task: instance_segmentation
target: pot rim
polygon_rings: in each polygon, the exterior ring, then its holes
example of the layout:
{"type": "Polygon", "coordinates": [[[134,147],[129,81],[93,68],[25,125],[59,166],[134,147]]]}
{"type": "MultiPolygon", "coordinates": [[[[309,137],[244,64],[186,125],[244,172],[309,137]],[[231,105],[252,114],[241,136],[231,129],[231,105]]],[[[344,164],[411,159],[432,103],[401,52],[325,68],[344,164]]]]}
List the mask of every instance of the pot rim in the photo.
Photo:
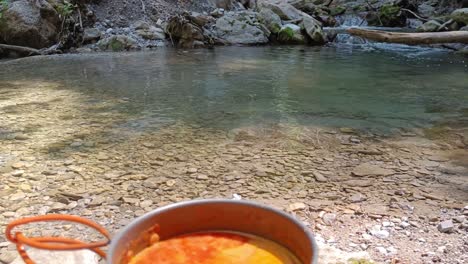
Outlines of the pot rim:
{"type": "Polygon", "coordinates": [[[312,263],[317,263],[318,259],[318,247],[315,239],[311,231],[300,221],[289,214],[280,210],[267,205],[252,201],[244,200],[218,199],[200,199],[198,200],[191,200],[179,202],[167,205],[153,210],[135,219],[118,232],[116,236],[111,239],[111,243],[109,247],[107,259],[108,261],[112,260],[115,254],[116,254],[115,249],[119,242],[124,236],[132,227],[137,226],[142,223],[148,218],[150,218],[159,213],[173,209],[173,208],[182,207],[193,205],[216,203],[234,203],[241,204],[258,208],[271,211],[285,218],[294,223],[298,226],[302,228],[308,239],[312,245],[312,250],[314,250],[312,263]]]}

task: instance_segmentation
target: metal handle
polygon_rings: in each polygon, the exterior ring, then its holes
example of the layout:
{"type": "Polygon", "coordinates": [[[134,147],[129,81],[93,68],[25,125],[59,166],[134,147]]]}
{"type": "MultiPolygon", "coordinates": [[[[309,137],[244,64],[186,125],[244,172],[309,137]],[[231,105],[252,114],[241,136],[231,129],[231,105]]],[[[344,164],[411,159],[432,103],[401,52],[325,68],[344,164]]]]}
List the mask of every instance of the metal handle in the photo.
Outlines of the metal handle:
{"type": "Polygon", "coordinates": [[[90,220],[71,215],[51,214],[50,215],[38,216],[25,218],[13,221],[7,227],[5,231],[7,239],[16,245],[17,250],[25,263],[28,264],[36,264],[28,255],[25,250],[24,245],[40,249],[49,250],[75,250],[88,249],[93,251],[105,259],[107,254],[99,248],[110,244],[110,236],[107,230],[100,225],[90,220]],[[35,237],[29,238],[25,236],[20,232],[16,232],[13,236],[12,231],[15,227],[27,224],[38,222],[49,222],[51,221],[64,221],[78,223],[90,227],[94,229],[104,236],[106,240],[95,242],[86,243],[79,240],[62,237],[35,237]]]}

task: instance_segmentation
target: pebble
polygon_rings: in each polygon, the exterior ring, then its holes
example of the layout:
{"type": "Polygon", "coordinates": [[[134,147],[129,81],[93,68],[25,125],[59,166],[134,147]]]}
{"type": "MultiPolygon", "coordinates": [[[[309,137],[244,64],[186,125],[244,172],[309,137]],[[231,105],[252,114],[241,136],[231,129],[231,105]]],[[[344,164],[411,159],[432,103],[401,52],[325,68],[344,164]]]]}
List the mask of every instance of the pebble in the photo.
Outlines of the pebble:
{"type": "Polygon", "coordinates": [[[407,222],[401,222],[400,225],[400,227],[405,228],[409,228],[407,227],[411,226],[411,224],[407,222]]]}
{"type": "Polygon", "coordinates": [[[153,203],[153,201],[149,200],[144,200],[144,201],[140,203],[140,207],[145,208],[151,206],[153,203]]]}
{"type": "Polygon", "coordinates": [[[325,224],[329,226],[330,226],[334,223],[336,219],[336,215],[331,213],[325,213],[322,217],[322,219],[324,223],[325,224]]]}
{"type": "Polygon", "coordinates": [[[466,219],[466,217],[464,216],[455,216],[457,217],[453,217],[453,220],[458,223],[463,223],[466,219]]]}
{"type": "Polygon", "coordinates": [[[19,193],[16,193],[12,195],[11,195],[9,200],[11,201],[15,201],[24,199],[26,197],[25,193],[21,192],[17,192],[19,193]]]}
{"type": "Polygon", "coordinates": [[[366,200],[366,196],[360,193],[355,193],[357,194],[353,194],[349,199],[350,202],[354,203],[358,203],[366,200]]]}
{"type": "Polygon", "coordinates": [[[26,172],[23,170],[16,170],[11,173],[13,177],[14,176],[17,177],[21,176],[26,172]]]}
{"type": "Polygon", "coordinates": [[[387,249],[385,247],[377,246],[379,247],[375,247],[375,248],[380,254],[385,255],[387,254],[387,249]]]}
{"type": "Polygon", "coordinates": [[[307,206],[305,204],[301,202],[296,202],[298,203],[293,203],[288,206],[289,211],[294,211],[303,210],[307,208],[307,206]]]}
{"type": "Polygon", "coordinates": [[[313,172],[313,174],[317,182],[327,182],[327,178],[320,173],[318,172],[313,172]]]}
{"type": "Polygon", "coordinates": [[[197,168],[190,168],[188,169],[187,170],[188,175],[189,174],[193,174],[199,171],[198,170],[197,168]]]}
{"type": "Polygon", "coordinates": [[[207,175],[203,174],[198,174],[196,178],[198,180],[208,180],[209,178],[207,175]]]}
{"type": "Polygon", "coordinates": [[[437,228],[440,232],[444,233],[448,233],[452,232],[454,228],[454,224],[453,224],[452,220],[447,220],[440,223],[437,228]]]}

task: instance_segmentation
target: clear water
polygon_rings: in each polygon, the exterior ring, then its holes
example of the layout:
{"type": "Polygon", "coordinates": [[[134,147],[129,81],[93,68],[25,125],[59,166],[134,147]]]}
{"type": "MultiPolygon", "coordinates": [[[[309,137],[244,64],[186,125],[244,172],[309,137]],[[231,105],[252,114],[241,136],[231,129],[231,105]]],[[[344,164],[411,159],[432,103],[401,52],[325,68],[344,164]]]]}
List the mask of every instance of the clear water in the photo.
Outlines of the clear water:
{"type": "Polygon", "coordinates": [[[359,49],[346,47],[228,47],[211,50],[192,50],[187,52],[165,49],[150,53],[99,54],[38,57],[0,63],[0,89],[13,81],[50,81],[60,83],[62,89],[77,91],[92,96],[96,101],[114,99],[125,103],[115,105],[114,109],[134,115],[131,121],[124,125],[137,129],[153,128],[160,124],[183,122],[199,126],[231,129],[239,126],[269,124],[288,124],[335,127],[350,127],[380,131],[426,127],[437,121],[458,118],[466,114],[468,106],[468,58],[434,49],[405,48],[401,49],[359,49]]]}

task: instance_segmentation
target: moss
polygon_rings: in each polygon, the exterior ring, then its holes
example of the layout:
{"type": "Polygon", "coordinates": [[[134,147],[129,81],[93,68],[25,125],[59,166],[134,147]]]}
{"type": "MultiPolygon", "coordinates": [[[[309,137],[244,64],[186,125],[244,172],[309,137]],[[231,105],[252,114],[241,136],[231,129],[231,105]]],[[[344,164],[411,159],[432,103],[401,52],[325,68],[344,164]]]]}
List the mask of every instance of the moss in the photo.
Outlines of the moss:
{"type": "Polygon", "coordinates": [[[294,35],[294,30],[288,27],[280,31],[281,39],[288,40],[289,40],[293,39],[294,35]]]}
{"type": "Polygon", "coordinates": [[[348,264],[374,264],[374,262],[364,259],[358,259],[352,258],[348,260],[348,264]]]}
{"type": "Polygon", "coordinates": [[[330,15],[335,16],[340,15],[346,12],[346,8],[342,6],[337,6],[332,8],[331,7],[330,14],[330,15]]]}
{"type": "Polygon", "coordinates": [[[450,131],[450,130],[448,127],[444,126],[434,126],[424,130],[424,133],[427,138],[432,139],[441,139],[446,138],[446,137],[450,131]]]}
{"type": "Polygon", "coordinates": [[[116,39],[112,39],[109,44],[109,48],[110,47],[112,51],[120,51],[124,50],[125,47],[123,43],[116,39]]]}

